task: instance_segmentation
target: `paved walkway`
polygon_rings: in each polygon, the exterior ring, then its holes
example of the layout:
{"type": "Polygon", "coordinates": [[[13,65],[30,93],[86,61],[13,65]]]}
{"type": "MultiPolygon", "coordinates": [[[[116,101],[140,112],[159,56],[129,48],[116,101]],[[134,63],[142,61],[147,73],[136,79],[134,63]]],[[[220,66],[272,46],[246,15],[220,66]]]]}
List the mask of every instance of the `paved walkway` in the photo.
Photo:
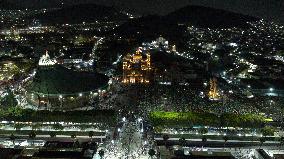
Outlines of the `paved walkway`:
{"type": "Polygon", "coordinates": [[[116,140],[112,140],[110,143],[105,146],[106,153],[104,158],[107,159],[147,159],[149,158],[148,153],[148,141],[143,139],[143,133],[140,129],[139,122],[124,122],[122,128],[119,128],[118,133],[118,137],[116,140]]]}

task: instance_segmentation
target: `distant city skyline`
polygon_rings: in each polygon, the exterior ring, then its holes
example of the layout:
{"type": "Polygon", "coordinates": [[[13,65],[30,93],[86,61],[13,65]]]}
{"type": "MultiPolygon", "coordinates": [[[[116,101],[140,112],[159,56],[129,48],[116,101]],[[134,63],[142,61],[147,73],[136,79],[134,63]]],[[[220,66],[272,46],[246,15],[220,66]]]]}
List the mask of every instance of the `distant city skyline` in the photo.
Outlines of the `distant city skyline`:
{"type": "Polygon", "coordinates": [[[112,6],[133,12],[137,14],[145,15],[150,14],[157,14],[162,15],[167,14],[173,11],[188,5],[198,5],[210,7],[227,10],[239,13],[245,14],[279,22],[284,23],[284,2],[281,0],[219,0],[159,0],[112,0],[53,0],[9,0],[9,2],[14,3],[20,5],[24,7],[35,7],[33,8],[42,7],[51,7],[60,6],[62,2],[64,6],[65,4],[71,5],[83,3],[93,3],[103,5],[112,6]]]}

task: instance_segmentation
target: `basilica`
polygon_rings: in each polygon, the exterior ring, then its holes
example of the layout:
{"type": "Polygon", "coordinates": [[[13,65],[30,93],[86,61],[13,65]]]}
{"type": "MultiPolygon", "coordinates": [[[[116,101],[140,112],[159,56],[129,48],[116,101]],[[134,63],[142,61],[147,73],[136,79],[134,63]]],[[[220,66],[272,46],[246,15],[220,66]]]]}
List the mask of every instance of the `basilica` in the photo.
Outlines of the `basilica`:
{"type": "Polygon", "coordinates": [[[123,77],[122,82],[126,84],[143,83],[149,83],[150,81],[150,75],[152,71],[151,62],[151,57],[150,53],[143,54],[141,48],[140,48],[133,54],[127,54],[123,59],[123,77]]]}

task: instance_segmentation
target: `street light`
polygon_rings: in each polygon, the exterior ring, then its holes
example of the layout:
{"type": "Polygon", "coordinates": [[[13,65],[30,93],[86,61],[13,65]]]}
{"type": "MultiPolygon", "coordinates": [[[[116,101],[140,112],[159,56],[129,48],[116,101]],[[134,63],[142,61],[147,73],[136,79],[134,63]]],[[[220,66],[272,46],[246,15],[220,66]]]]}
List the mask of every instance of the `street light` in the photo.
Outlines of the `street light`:
{"type": "Polygon", "coordinates": [[[274,88],[269,88],[269,91],[272,92],[274,91],[274,88]]]}

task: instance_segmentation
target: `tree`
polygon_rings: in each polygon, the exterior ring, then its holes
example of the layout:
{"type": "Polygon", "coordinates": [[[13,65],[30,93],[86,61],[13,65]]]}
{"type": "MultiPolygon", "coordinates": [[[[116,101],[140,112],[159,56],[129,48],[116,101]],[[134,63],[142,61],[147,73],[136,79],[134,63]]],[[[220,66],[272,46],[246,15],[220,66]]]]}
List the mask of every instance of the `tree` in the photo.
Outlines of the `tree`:
{"type": "Polygon", "coordinates": [[[148,151],[148,155],[152,158],[156,153],[157,152],[153,149],[151,149],[148,151]]]}
{"type": "Polygon", "coordinates": [[[73,145],[75,149],[76,148],[79,148],[80,146],[80,144],[78,140],[76,140],[73,145]]]}
{"type": "Polygon", "coordinates": [[[89,147],[90,149],[95,151],[96,152],[97,152],[98,146],[99,145],[95,142],[91,142],[89,145],[89,147]]]}
{"type": "Polygon", "coordinates": [[[32,125],[32,130],[38,130],[41,126],[41,124],[37,123],[32,125]]]}
{"type": "Polygon", "coordinates": [[[163,129],[161,126],[156,126],[154,129],[155,132],[157,133],[161,133],[163,129]]]}
{"type": "Polygon", "coordinates": [[[76,134],[72,134],[71,137],[73,139],[75,139],[77,137],[76,134]]]}
{"type": "Polygon", "coordinates": [[[283,145],[284,143],[284,137],[282,135],[279,140],[281,145],[283,145]]]}
{"type": "Polygon", "coordinates": [[[170,137],[166,134],[163,135],[163,139],[165,146],[166,148],[167,146],[167,142],[169,138],[170,137]]]}
{"type": "Polygon", "coordinates": [[[92,138],[94,135],[94,131],[89,131],[89,133],[88,134],[91,139],[92,139],[92,138]]]}
{"type": "Polygon", "coordinates": [[[34,140],[36,136],[36,132],[35,131],[31,131],[29,134],[29,139],[33,140],[32,143],[34,146],[34,140]]]}
{"type": "Polygon", "coordinates": [[[17,130],[21,130],[21,128],[22,128],[26,125],[22,124],[17,123],[17,124],[14,125],[14,128],[17,130]]]}
{"type": "Polygon", "coordinates": [[[56,133],[53,131],[51,131],[49,135],[50,135],[51,138],[55,138],[56,137],[56,133]]]}
{"type": "Polygon", "coordinates": [[[181,146],[185,146],[186,144],[186,139],[183,137],[179,139],[179,145],[181,146]]]}
{"type": "Polygon", "coordinates": [[[203,135],[207,133],[208,133],[208,129],[204,127],[203,127],[199,129],[198,128],[198,132],[203,135]]]}
{"type": "Polygon", "coordinates": [[[101,149],[98,154],[99,154],[100,158],[102,159],[104,156],[104,150],[101,149]]]}
{"type": "Polygon", "coordinates": [[[36,132],[35,131],[31,131],[29,134],[29,138],[34,139],[36,136],[36,132]]]}
{"type": "Polygon", "coordinates": [[[9,107],[7,111],[7,115],[15,117],[21,117],[23,114],[23,109],[17,106],[13,107],[9,107]]]}
{"type": "Polygon", "coordinates": [[[280,143],[279,141],[279,152],[281,148],[282,145],[283,147],[284,141],[284,137],[282,135],[279,139],[280,143]]]}
{"type": "Polygon", "coordinates": [[[275,129],[273,127],[269,126],[265,126],[265,127],[261,129],[261,131],[262,135],[266,137],[267,136],[274,136],[275,129]]]}
{"type": "Polygon", "coordinates": [[[207,137],[203,135],[202,137],[202,141],[204,145],[207,141],[207,137]]]}
{"type": "Polygon", "coordinates": [[[12,107],[12,108],[17,106],[18,104],[14,94],[11,90],[11,89],[8,88],[6,91],[7,93],[7,95],[2,98],[1,103],[1,105],[8,106],[8,107],[12,107]]]}
{"type": "Polygon", "coordinates": [[[62,124],[57,123],[55,124],[52,125],[52,126],[54,130],[60,130],[60,131],[64,129],[64,126],[60,125],[62,124]]]}
{"type": "Polygon", "coordinates": [[[89,128],[90,128],[90,126],[85,124],[80,124],[79,127],[81,130],[85,130],[89,128]]]}
{"type": "Polygon", "coordinates": [[[261,137],[260,139],[259,137],[260,147],[258,148],[262,148],[261,147],[266,140],[265,137],[261,137]]]}
{"type": "Polygon", "coordinates": [[[10,138],[10,139],[13,143],[14,146],[15,144],[15,140],[16,138],[14,134],[12,133],[9,138],[10,138]]]}
{"type": "Polygon", "coordinates": [[[228,140],[228,136],[223,136],[224,144],[224,149],[225,147],[225,146],[228,140]]]}

